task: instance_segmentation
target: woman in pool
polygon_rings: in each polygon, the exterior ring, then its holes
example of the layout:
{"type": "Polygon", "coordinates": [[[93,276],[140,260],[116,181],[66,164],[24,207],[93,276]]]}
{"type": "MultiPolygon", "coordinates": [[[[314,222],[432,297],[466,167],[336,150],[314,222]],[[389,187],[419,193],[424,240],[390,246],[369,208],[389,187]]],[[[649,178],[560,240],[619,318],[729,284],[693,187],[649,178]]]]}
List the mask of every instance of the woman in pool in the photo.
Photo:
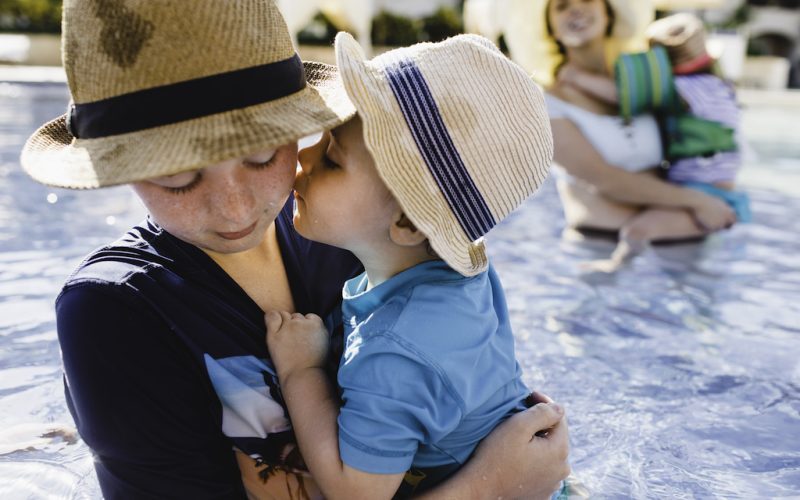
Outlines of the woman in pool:
{"type": "Polygon", "coordinates": [[[684,224],[672,225],[666,220],[661,232],[662,239],[675,239],[701,235],[730,226],[735,220],[734,213],[724,201],[701,192],[668,183],[656,176],[656,169],[662,161],[662,147],[657,123],[651,115],[640,115],[627,123],[619,117],[617,108],[570,83],[570,78],[577,72],[608,76],[610,65],[622,50],[640,48],[636,43],[653,17],[653,9],[649,0],[514,0],[514,15],[506,38],[512,53],[547,88],[547,99],[555,145],[554,157],[558,191],[562,202],[568,229],[585,233],[602,232],[616,234],[623,225],[644,206],[657,206],[684,212],[693,222],[688,231],[684,224]]]}
{"type": "MultiPolygon", "coordinates": [[[[130,184],[149,212],[148,219],[118,241],[92,252],[69,278],[56,302],[57,326],[64,364],[67,402],[80,433],[95,455],[95,466],[105,498],[282,498],[320,495],[304,473],[264,339],[263,311],[278,309],[326,316],[339,305],[343,282],[361,270],[353,255],[300,238],[291,225],[291,195],[297,159],[297,138],[340,124],[348,115],[341,102],[326,98],[326,84],[334,75],[331,68],[311,63],[304,68],[294,52],[285,24],[272,0],[154,2],[143,0],[124,3],[69,0],[64,3],[64,64],[73,101],[67,114],[44,125],[27,142],[20,161],[34,179],[53,186],[81,189],[130,184]]],[[[561,409],[542,395],[543,403],[508,420],[490,435],[459,474],[431,493],[431,498],[476,498],[517,495],[521,491],[545,498],[568,473],[566,424],[561,409]],[[548,428],[546,437],[533,436],[548,428]]]]}

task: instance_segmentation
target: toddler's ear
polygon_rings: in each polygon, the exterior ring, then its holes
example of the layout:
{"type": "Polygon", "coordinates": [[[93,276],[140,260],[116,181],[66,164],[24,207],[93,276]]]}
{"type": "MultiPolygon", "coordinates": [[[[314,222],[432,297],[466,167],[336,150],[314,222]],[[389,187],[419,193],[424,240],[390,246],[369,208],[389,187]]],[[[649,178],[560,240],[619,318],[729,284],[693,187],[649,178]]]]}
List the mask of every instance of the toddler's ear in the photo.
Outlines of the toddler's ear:
{"type": "Polygon", "coordinates": [[[415,246],[427,241],[427,236],[420,231],[416,227],[400,209],[394,215],[389,229],[390,239],[396,244],[402,246],[415,246]]]}

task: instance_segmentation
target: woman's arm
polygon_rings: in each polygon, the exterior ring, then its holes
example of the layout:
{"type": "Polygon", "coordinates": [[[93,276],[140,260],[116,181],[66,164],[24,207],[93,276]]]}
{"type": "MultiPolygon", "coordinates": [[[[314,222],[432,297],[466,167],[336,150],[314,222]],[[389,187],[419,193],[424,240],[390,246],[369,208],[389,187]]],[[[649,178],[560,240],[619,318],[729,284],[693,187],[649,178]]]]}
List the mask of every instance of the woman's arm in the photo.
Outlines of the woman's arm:
{"type": "Polygon", "coordinates": [[[513,416],[496,428],[479,445],[474,455],[453,477],[417,498],[424,500],[463,500],[493,498],[517,498],[548,499],[558,489],[560,482],[570,474],[570,467],[567,461],[569,452],[567,423],[564,417],[564,410],[545,396],[540,395],[541,403],[513,416]]]}
{"type": "Polygon", "coordinates": [[[615,105],[619,103],[619,96],[615,81],[609,76],[590,72],[580,69],[576,65],[567,63],[559,71],[557,77],[558,83],[562,85],[570,85],[604,102],[615,105]]]}
{"type": "Polygon", "coordinates": [[[634,173],[608,164],[572,121],[565,119],[552,119],[551,123],[554,140],[554,160],[571,175],[585,181],[597,189],[600,194],[614,201],[637,205],[658,206],[688,209],[692,211],[699,225],[710,231],[722,229],[729,226],[735,222],[735,216],[732,210],[724,201],[695,190],[681,187],[661,180],[652,176],[634,173]]]}

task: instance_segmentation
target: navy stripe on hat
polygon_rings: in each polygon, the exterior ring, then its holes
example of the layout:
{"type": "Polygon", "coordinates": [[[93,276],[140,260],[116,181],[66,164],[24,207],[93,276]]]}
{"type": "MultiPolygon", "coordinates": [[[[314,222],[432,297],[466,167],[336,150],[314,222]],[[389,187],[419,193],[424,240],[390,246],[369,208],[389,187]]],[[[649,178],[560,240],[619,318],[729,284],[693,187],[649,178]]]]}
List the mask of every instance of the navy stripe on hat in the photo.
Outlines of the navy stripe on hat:
{"type": "Polygon", "coordinates": [[[388,80],[410,130],[425,162],[466,235],[474,241],[486,234],[496,223],[485,201],[466,168],[448,132],[435,101],[419,68],[411,61],[403,61],[386,69],[388,80]]]}

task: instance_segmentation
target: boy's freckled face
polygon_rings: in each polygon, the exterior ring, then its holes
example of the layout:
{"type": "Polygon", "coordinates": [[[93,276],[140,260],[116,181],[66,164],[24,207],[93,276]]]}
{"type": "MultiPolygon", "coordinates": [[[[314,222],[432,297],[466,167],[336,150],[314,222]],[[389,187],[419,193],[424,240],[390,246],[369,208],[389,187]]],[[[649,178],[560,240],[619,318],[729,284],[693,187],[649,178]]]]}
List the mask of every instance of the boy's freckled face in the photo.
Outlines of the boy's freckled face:
{"type": "Polygon", "coordinates": [[[357,252],[372,249],[388,241],[388,230],[398,206],[376,170],[373,159],[363,140],[361,120],[357,117],[324,134],[318,143],[301,151],[299,157],[301,166],[295,185],[297,203],[293,221],[299,233],[308,238],[357,252]]]}
{"type": "Polygon", "coordinates": [[[206,250],[227,254],[245,251],[253,248],[263,241],[265,232],[279,214],[291,190],[296,162],[297,145],[293,143],[276,149],[257,152],[242,158],[229,160],[198,170],[133,183],[132,187],[144,204],[155,221],[172,234],[182,240],[206,250]]]}

